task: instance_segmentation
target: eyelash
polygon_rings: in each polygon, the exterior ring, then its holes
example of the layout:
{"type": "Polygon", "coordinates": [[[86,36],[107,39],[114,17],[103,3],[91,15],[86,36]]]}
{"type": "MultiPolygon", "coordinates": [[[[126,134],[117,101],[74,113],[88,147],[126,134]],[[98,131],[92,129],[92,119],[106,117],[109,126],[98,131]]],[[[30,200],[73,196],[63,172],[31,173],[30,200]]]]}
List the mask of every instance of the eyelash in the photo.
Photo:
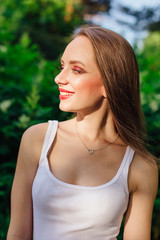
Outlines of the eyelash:
{"type": "Polygon", "coordinates": [[[72,71],[79,73],[79,74],[83,72],[79,70],[73,68],[72,71]]]}
{"type": "Polygon", "coordinates": [[[63,70],[63,66],[58,66],[58,68],[60,71],[63,70]]]}
{"type": "MultiPolygon", "coordinates": [[[[82,73],[82,71],[72,68],[72,71],[76,72],[80,74],[82,73]]],[[[58,67],[60,71],[62,71],[64,67],[62,66],[60,66],[58,67]]]]}

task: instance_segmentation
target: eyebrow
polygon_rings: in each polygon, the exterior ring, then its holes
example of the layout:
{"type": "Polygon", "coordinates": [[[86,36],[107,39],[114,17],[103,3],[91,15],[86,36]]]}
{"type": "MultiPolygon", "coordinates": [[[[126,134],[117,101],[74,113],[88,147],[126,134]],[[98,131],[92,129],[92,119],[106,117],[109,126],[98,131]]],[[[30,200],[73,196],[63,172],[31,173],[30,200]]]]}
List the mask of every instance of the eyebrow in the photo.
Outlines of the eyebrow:
{"type": "MultiPolygon", "coordinates": [[[[86,65],[82,62],[78,60],[72,60],[68,62],[70,63],[68,64],[78,64],[76,63],[81,64],[84,66],[86,65]]],[[[61,58],[61,62],[64,63],[64,62],[61,58]]]]}

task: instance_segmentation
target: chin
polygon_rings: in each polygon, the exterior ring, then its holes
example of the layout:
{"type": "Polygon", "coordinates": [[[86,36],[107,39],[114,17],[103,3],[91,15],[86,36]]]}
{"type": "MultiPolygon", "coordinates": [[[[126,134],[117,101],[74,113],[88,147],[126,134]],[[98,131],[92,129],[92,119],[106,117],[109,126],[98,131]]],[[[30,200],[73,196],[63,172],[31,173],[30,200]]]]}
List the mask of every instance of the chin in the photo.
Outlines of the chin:
{"type": "Polygon", "coordinates": [[[60,103],[59,108],[60,110],[66,112],[74,112],[72,113],[77,112],[70,107],[64,106],[63,107],[60,103]]]}

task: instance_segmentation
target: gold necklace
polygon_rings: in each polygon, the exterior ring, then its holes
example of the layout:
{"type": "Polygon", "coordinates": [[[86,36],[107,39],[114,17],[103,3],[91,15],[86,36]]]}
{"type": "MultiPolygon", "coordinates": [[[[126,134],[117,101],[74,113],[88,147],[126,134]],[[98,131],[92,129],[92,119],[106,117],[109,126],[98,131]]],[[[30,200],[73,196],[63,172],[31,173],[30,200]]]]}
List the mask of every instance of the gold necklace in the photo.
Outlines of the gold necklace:
{"type": "Polygon", "coordinates": [[[116,138],[113,142],[109,143],[104,147],[99,149],[88,148],[81,138],[78,132],[78,130],[76,126],[76,123],[75,125],[77,134],[80,140],[84,146],[87,150],[88,154],[90,155],[94,154],[95,151],[100,151],[115,143],[117,140],[119,136],[118,133],[116,137],[116,138]]]}

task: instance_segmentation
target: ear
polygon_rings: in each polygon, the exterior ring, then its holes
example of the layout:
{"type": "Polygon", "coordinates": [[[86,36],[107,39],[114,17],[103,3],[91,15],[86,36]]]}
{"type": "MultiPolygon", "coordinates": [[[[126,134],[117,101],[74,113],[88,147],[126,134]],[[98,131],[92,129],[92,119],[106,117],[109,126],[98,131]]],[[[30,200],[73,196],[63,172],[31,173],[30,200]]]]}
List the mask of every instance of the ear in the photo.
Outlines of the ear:
{"type": "Polygon", "coordinates": [[[102,86],[102,95],[105,99],[107,97],[105,88],[106,87],[102,86]]]}

